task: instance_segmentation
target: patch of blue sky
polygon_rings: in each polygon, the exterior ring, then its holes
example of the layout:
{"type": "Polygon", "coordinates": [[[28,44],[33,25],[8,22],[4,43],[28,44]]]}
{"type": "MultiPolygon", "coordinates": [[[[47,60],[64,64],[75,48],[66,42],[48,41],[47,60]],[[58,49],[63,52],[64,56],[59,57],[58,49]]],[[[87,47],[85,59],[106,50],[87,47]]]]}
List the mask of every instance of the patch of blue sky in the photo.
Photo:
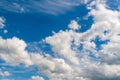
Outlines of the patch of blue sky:
{"type": "Polygon", "coordinates": [[[118,0],[107,0],[108,9],[109,8],[113,10],[120,10],[120,1],[118,0]]]}
{"type": "MultiPolygon", "coordinates": [[[[7,77],[2,76],[4,77],[1,76],[0,79],[4,79],[7,78],[13,80],[11,79],[18,80],[28,80],[32,77],[31,76],[35,75],[39,76],[37,75],[42,76],[46,78],[46,80],[48,80],[47,77],[42,74],[38,71],[37,67],[33,66],[27,67],[22,66],[24,65],[14,66],[4,65],[4,71],[6,71],[10,72],[11,75],[7,77]]],[[[0,67],[1,69],[3,66],[0,67]]]]}
{"type": "Polygon", "coordinates": [[[18,66],[11,66],[7,63],[3,61],[5,60],[0,60],[0,69],[2,69],[2,71],[8,71],[10,74],[10,76],[0,76],[0,80],[4,80],[2,79],[7,80],[7,79],[10,80],[28,80],[32,77],[30,76],[37,75],[43,76],[47,79],[45,80],[48,80],[47,77],[46,77],[38,71],[37,67],[33,66],[27,67],[24,66],[26,65],[21,64],[18,66]],[[26,74],[27,74],[27,75],[26,76],[26,74]]]}
{"type": "Polygon", "coordinates": [[[93,18],[94,17],[90,16],[85,20],[82,20],[82,22],[80,22],[81,26],[80,32],[85,32],[90,29],[92,24],[93,24],[93,18]]]}
{"type": "Polygon", "coordinates": [[[0,59],[0,69],[4,66],[6,66],[6,64],[4,60],[0,59]]]}
{"type": "Polygon", "coordinates": [[[91,58],[91,60],[96,61],[100,61],[102,59],[100,57],[95,55],[95,53],[91,52],[93,51],[88,50],[88,54],[91,58]]]}
{"type": "Polygon", "coordinates": [[[40,41],[42,42],[35,42],[27,43],[28,46],[27,46],[26,50],[31,53],[31,52],[43,54],[41,55],[45,56],[45,54],[49,54],[53,57],[57,57],[56,56],[51,47],[50,44],[44,43],[46,42],[40,41]]]}
{"type": "MultiPolygon", "coordinates": [[[[83,49],[83,44],[81,44],[78,46],[75,45],[75,41],[74,40],[70,43],[73,43],[71,45],[71,49],[78,52],[80,51],[80,53],[83,49]]],[[[82,43],[82,40],[81,41],[82,43]]]]}
{"type": "Polygon", "coordinates": [[[96,50],[98,50],[98,51],[102,49],[102,45],[105,44],[106,44],[110,41],[108,40],[100,40],[102,39],[98,36],[95,36],[97,37],[93,40],[91,41],[94,42],[96,45],[96,50]]]}
{"type": "Polygon", "coordinates": [[[83,50],[83,44],[79,44],[81,45],[77,48],[80,52],[81,51],[83,50]]]}

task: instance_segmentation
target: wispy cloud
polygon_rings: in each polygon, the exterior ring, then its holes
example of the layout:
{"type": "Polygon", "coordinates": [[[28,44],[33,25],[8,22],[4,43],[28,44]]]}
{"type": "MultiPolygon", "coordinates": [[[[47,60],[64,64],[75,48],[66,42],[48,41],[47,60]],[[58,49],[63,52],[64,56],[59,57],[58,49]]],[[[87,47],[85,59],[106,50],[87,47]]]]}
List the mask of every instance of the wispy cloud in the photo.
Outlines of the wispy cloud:
{"type": "Polygon", "coordinates": [[[2,28],[5,26],[4,22],[5,24],[5,19],[2,17],[0,17],[0,28],[2,28]]]}
{"type": "Polygon", "coordinates": [[[18,13],[23,12],[42,12],[55,15],[61,14],[66,12],[72,9],[77,6],[78,6],[87,1],[89,0],[73,0],[75,1],[71,0],[38,0],[40,1],[36,0],[28,0],[30,1],[20,0],[21,1],[17,0],[13,1],[5,0],[1,0],[0,3],[0,10],[2,10],[14,12],[20,12],[18,13]]]}
{"type": "Polygon", "coordinates": [[[2,71],[0,68],[0,76],[4,77],[12,75],[7,71],[2,71]]]}

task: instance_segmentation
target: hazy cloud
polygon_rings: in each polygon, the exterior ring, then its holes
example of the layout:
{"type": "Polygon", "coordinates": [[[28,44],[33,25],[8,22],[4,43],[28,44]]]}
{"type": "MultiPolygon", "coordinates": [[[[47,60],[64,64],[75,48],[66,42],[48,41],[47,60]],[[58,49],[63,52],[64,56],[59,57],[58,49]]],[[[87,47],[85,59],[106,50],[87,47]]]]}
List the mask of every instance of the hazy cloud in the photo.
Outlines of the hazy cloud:
{"type": "Polygon", "coordinates": [[[4,71],[0,70],[0,76],[5,77],[12,75],[7,71],[4,71]]]}

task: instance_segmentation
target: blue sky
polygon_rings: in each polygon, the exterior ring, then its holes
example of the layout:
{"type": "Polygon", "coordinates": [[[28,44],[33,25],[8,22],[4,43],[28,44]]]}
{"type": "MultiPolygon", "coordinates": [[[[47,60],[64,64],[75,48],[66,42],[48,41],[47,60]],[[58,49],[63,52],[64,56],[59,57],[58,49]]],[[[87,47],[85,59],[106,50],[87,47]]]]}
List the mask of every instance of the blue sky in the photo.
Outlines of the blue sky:
{"type": "Polygon", "coordinates": [[[118,0],[76,0],[36,0],[1,0],[0,3],[0,80],[102,80],[115,80],[120,79],[120,64],[119,60],[120,60],[119,46],[120,42],[119,32],[120,10],[119,12],[120,6],[118,0]]]}
{"type": "Polygon", "coordinates": [[[79,5],[81,6],[74,7],[74,9],[67,11],[63,14],[58,13],[58,15],[44,13],[42,12],[35,12],[27,13],[29,12],[23,13],[18,13],[5,11],[4,13],[1,9],[1,16],[5,16],[3,17],[7,18],[6,21],[6,27],[5,27],[8,31],[9,29],[9,35],[5,35],[2,37],[9,37],[16,36],[20,38],[25,40],[26,41],[32,42],[33,41],[38,41],[47,36],[52,35],[52,31],[58,32],[60,30],[64,30],[68,27],[67,26],[71,20],[75,19],[79,21],[80,24],[81,22],[83,27],[86,26],[84,30],[84,28],[80,31],[82,31],[86,30],[88,26],[86,25],[90,25],[92,21],[91,20],[87,21],[89,20],[83,20],[83,18],[88,12],[88,11],[85,6],[86,5],[79,5]],[[85,25],[83,24],[88,23],[85,25]],[[83,11],[80,11],[81,10],[83,11]]]}

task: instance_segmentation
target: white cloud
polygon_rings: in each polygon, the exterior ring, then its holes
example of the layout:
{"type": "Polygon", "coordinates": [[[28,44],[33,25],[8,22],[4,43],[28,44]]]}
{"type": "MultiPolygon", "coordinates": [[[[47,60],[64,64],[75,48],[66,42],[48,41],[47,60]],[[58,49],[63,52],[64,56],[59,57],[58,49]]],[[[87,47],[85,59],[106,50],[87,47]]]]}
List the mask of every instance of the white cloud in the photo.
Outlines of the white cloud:
{"type": "Polygon", "coordinates": [[[5,77],[12,75],[7,71],[1,71],[0,69],[0,76],[5,77]]]}
{"type": "Polygon", "coordinates": [[[8,30],[5,29],[4,32],[4,34],[8,33],[8,30]]]}
{"type": "Polygon", "coordinates": [[[81,27],[80,26],[75,20],[72,20],[68,26],[70,29],[77,30],[81,27]]]}
{"type": "Polygon", "coordinates": [[[37,65],[38,68],[40,72],[41,72],[47,76],[51,78],[50,79],[54,80],[59,79],[57,80],[66,79],[66,77],[70,77],[72,74],[71,75],[72,68],[63,60],[65,59],[54,58],[49,55],[45,55],[46,57],[43,56],[39,54],[32,54],[32,60],[35,65],[37,65]]]}
{"type": "Polygon", "coordinates": [[[119,47],[120,41],[119,43],[120,37],[118,34],[120,33],[120,28],[119,30],[120,22],[119,24],[120,20],[120,12],[118,11],[113,11],[106,8],[105,7],[107,6],[100,4],[98,6],[97,4],[97,9],[92,10],[90,14],[94,16],[94,19],[95,23],[93,25],[91,30],[95,30],[91,33],[93,33],[95,37],[97,35],[103,40],[109,40],[110,42],[106,45],[101,46],[104,48],[101,50],[101,54],[100,54],[103,60],[104,61],[110,64],[114,64],[118,63],[119,65],[120,56],[119,51],[119,47]],[[108,33],[106,34],[104,34],[104,31],[108,31],[108,33]]]}
{"type": "Polygon", "coordinates": [[[47,43],[51,45],[53,51],[59,55],[59,56],[63,56],[68,59],[71,63],[74,63],[79,64],[78,61],[77,57],[76,59],[76,54],[74,50],[70,49],[73,47],[71,47],[72,43],[72,41],[76,41],[73,43],[78,44],[80,43],[77,42],[79,38],[79,34],[76,33],[72,30],[68,31],[59,31],[61,32],[54,34],[56,35],[50,36],[45,39],[47,43]]]}
{"type": "Polygon", "coordinates": [[[0,28],[3,28],[5,25],[4,26],[5,20],[3,17],[0,17],[0,28]]]}
{"type": "Polygon", "coordinates": [[[31,80],[44,80],[42,77],[38,76],[32,76],[31,80]]]}
{"type": "Polygon", "coordinates": [[[15,37],[8,39],[6,39],[0,38],[0,58],[4,60],[8,63],[9,63],[13,65],[20,65],[18,64],[23,63],[27,65],[31,65],[32,63],[30,59],[30,57],[28,53],[26,52],[28,51],[25,51],[26,46],[27,46],[25,42],[24,41],[19,39],[15,37]]]}
{"type": "MultiPolygon", "coordinates": [[[[93,16],[94,22],[92,25],[91,29],[83,33],[79,33],[72,30],[61,31],[57,33],[53,33],[55,34],[52,36],[50,36],[45,39],[47,43],[51,45],[53,51],[63,59],[65,60],[70,67],[72,67],[73,70],[72,70],[75,75],[71,75],[72,77],[66,77],[67,80],[73,80],[71,79],[78,80],[76,77],[82,77],[86,79],[87,80],[98,80],[102,79],[104,80],[109,79],[113,80],[114,79],[119,79],[120,74],[120,70],[119,68],[120,64],[119,62],[120,58],[119,49],[119,44],[120,36],[118,35],[120,31],[119,27],[120,25],[120,15],[119,11],[113,11],[109,9],[106,8],[105,1],[97,1],[94,5],[92,2],[92,6],[96,6],[95,8],[91,7],[91,12],[90,10],[89,16],[93,16]],[[92,42],[90,41],[94,40],[97,36],[99,36],[101,40],[109,40],[108,44],[103,44],[102,46],[102,50],[98,51],[95,48],[97,44],[94,43],[96,42],[92,42]],[[96,59],[91,59],[94,57],[89,56],[90,52],[92,52],[94,56],[99,57],[100,57],[99,61],[94,60],[96,59]],[[77,50],[75,49],[81,45],[79,44],[83,44],[83,48],[82,51],[77,50]],[[103,32],[108,31],[107,35],[103,32]],[[68,62],[68,61],[72,62],[72,64],[68,62]],[[74,44],[74,48],[72,47],[74,44]],[[79,67],[79,68],[77,67],[78,65],[79,67]],[[75,78],[72,78],[73,76],[75,78]],[[78,63],[77,65],[75,64],[78,63]],[[73,68],[74,66],[74,70],[73,68]],[[78,70],[75,70],[76,69],[78,70]],[[75,76],[76,75],[78,76],[75,76]]],[[[74,27],[70,25],[69,24],[69,28],[73,29],[77,29],[78,27],[79,26],[75,24],[71,24],[75,26],[74,27]]],[[[78,79],[80,80],[80,78],[78,79]]]]}

